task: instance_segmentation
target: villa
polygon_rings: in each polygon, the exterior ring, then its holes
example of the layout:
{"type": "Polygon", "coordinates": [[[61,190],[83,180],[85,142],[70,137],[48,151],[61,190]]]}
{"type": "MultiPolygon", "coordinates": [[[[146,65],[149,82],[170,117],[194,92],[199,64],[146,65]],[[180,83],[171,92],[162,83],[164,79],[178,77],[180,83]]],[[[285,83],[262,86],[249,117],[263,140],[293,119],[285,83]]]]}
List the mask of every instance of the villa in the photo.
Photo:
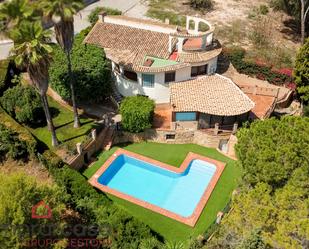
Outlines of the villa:
{"type": "Polygon", "coordinates": [[[248,120],[250,111],[254,108],[255,104],[232,80],[216,73],[219,54],[223,51],[219,42],[214,39],[214,27],[204,19],[188,16],[186,22],[186,28],[170,25],[168,21],[162,23],[123,16],[107,16],[102,12],[101,18],[92,29],[85,40],[85,44],[95,44],[104,48],[107,58],[112,62],[112,71],[115,81],[116,89],[122,96],[143,95],[155,100],[158,106],[164,106],[170,116],[170,123],[167,127],[171,130],[182,129],[200,129],[213,128],[217,125],[232,130],[234,126],[248,120]]]}

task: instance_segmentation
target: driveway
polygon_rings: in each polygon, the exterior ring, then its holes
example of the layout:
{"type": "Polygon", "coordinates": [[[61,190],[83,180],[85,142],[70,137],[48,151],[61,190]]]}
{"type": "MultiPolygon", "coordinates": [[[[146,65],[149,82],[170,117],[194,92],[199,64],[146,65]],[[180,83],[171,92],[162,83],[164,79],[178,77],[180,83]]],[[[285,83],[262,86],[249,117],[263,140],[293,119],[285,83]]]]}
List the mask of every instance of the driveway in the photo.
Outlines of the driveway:
{"type": "Polygon", "coordinates": [[[79,33],[82,29],[84,29],[90,25],[90,24],[87,19],[87,17],[91,12],[93,10],[97,7],[106,7],[118,9],[122,11],[124,15],[140,18],[145,18],[145,15],[147,11],[147,2],[144,0],[100,0],[88,6],[79,12],[74,18],[74,23],[75,33],[79,33]]]}
{"type": "MultiPolygon", "coordinates": [[[[118,9],[122,11],[124,15],[140,18],[146,18],[145,15],[147,11],[147,4],[146,0],[101,0],[89,5],[78,13],[78,14],[74,16],[74,28],[75,33],[79,33],[82,30],[88,27],[90,24],[87,19],[88,15],[97,7],[108,7],[118,9]]],[[[14,46],[11,40],[1,41],[0,39],[0,60],[5,59],[8,57],[10,49],[14,46]]],[[[53,42],[56,42],[55,36],[52,39],[53,42]]]]}

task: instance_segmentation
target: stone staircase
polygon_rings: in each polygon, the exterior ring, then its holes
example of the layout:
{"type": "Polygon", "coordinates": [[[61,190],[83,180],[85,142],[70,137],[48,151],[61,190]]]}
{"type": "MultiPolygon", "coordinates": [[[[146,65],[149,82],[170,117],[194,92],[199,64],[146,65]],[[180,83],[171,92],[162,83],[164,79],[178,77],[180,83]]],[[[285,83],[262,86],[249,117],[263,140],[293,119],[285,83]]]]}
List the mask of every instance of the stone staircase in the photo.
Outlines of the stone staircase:
{"type": "Polygon", "coordinates": [[[118,108],[120,104],[124,97],[120,94],[115,84],[116,83],[112,83],[112,97],[117,104],[118,108]]]}

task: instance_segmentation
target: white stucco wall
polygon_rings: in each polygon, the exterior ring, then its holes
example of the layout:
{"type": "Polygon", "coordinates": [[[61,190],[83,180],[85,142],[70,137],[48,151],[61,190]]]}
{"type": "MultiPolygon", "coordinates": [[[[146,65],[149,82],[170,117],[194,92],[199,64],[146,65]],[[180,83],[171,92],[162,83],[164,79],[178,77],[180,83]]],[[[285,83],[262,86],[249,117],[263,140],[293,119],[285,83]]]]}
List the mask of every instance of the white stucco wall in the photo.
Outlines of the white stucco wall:
{"type": "MultiPolygon", "coordinates": [[[[155,75],[154,82],[154,87],[142,87],[142,73],[137,73],[138,78],[137,82],[132,81],[122,76],[124,68],[120,67],[120,73],[114,72],[115,63],[112,63],[112,68],[115,76],[117,89],[124,96],[130,96],[139,94],[148,96],[149,98],[154,99],[156,103],[170,103],[170,95],[169,84],[164,82],[165,80],[165,72],[155,73],[151,73],[155,75]]],[[[188,67],[177,70],[176,69],[175,82],[179,82],[191,79],[191,67],[188,67]]],[[[208,64],[208,74],[215,73],[217,66],[217,58],[211,60],[206,63],[196,63],[191,66],[197,66],[201,65],[208,64]]]]}
{"type": "Polygon", "coordinates": [[[138,73],[138,82],[135,82],[130,80],[123,77],[119,74],[115,73],[116,80],[116,84],[119,92],[124,96],[130,96],[139,94],[148,96],[149,98],[154,99],[156,103],[168,103],[170,100],[170,94],[169,85],[164,83],[164,78],[162,79],[163,74],[155,74],[155,81],[154,86],[153,88],[147,87],[143,87],[142,84],[142,77],[140,73],[138,73]]]}

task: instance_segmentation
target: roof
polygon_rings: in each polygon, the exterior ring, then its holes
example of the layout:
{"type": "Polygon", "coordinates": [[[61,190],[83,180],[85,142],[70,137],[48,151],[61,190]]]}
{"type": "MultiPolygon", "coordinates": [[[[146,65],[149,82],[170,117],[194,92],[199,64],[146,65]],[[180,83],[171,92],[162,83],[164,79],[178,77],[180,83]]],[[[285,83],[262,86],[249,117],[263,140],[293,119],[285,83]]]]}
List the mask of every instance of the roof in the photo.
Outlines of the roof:
{"type": "Polygon", "coordinates": [[[216,73],[215,75],[205,76],[200,77],[187,81],[179,82],[170,84],[171,98],[171,103],[174,108],[173,112],[200,112],[214,115],[227,116],[239,115],[250,111],[255,105],[253,101],[246,95],[229,79],[216,73]]]}
{"type": "MultiPolygon", "coordinates": [[[[187,63],[207,61],[215,57],[220,54],[221,50],[209,51],[197,51],[190,53],[185,53],[176,57],[175,60],[179,64],[169,65],[164,65],[160,67],[149,67],[143,66],[145,56],[160,58],[164,60],[169,60],[170,56],[169,47],[169,36],[170,32],[165,32],[164,28],[160,33],[157,29],[152,30],[146,29],[149,26],[163,27],[168,30],[176,30],[176,26],[156,22],[152,21],[121,16],[107,16],[106,22],[98,21],[84,40],[85,43],[97,45],[105,49],[108,58],[128,68],[138,72],[158,72],[175,70],[184,67],[191,66],[187,63]]],[[[174,44],[177,42],[173,40],[174,44]]]]}

